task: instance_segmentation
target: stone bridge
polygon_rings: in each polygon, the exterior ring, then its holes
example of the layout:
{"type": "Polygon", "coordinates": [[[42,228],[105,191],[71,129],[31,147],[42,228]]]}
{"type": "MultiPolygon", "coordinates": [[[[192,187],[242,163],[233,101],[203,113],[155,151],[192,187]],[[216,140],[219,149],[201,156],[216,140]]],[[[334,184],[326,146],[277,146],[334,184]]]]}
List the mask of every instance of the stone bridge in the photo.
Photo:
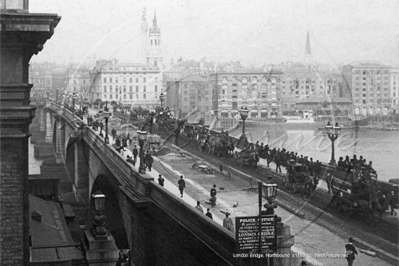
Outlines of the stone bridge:
{"type": "MultiPolygon", "coordinates": [[[[72,188],[76,201],[83,203],[90,208],[92,191],[101,190],[106,196],[106,217],[112,217],[112,226],[119,226],[118,230],[122,230],[128,244],[133,265],[252,265],[251,259],[233,258],[236,248],[234,234],[200,213],[176,196],[157,184],[152,177],[146,174],[139,174],[137,170],[129,165],[123,157],[88,126],[82,125],[82,121],[67,109],[54,103],[47,103],[44,108],[38,108],[37,114],[40,126],[45,132],[45,142],[50,145],[57,162],[64,164],[69,178],[72,182],[72,188]]],[[[278,253],[289,253],[293,242],[289,233],[289,227],[279,224],[278,229],[278,253]]],[[[274,265],[290,265],[284,260],[276,260],[274,265]]]]}

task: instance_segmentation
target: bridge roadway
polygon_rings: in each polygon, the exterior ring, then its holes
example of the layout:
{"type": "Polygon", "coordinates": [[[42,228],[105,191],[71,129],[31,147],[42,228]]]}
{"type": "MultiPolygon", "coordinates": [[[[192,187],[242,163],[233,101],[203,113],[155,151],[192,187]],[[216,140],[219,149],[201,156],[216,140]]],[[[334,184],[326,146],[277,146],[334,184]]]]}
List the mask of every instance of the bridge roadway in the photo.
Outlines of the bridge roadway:
{"type": "MultiPolygon", "coordinates": [[[[213,221],[193,208],[195,200],[188,197],[181,198],[176,195],[177,190],[166,181],[166,189],[159,186],[153,179],[158,177],[156,171],[138,175],[137,168],[126,162],[126,153],[123,157],[113,148],[105,143],[98,133],[86,126],[80,125],[82,121],[73,116],[69,111],[54,104],[46,107],[56,118],[53,135],[56,157],[61,153],[69,176],[73,179],[73,189],[77,200],[88,204],[92,204],[90,197],[93,190],[100,189],[107,196],[106,200],[110,202],[113,207],[119,210],[120,216],[112,218],[122,220],[128,241],[132,260],[135,265],[184,265],[188,262],[192,265],[248,265],[254,263],[249,259],[239,259],[232,257],[236,249],[236,245],[233,233],[220,226],[220,218],[213,221]]],[[[289,253],[294,240],[289,233],[289,228],[283,224],[279,224],[277,228],[278,236],[278,254],[289,253]]],[[[277,259],[275,265],[291,265],[281,259],[279,264],[277,259]]]]}
{"type": "MultiPolygon", "coordinates": [[[[154,157],[155,161],[153,168],[155,171],[148,172],[157,180],[159,171],[164,176],[167,182],[166,185],[171,192],[178,196],[179,192],[176,185],[180,175],[184,175],[187,187],[185,195],[182,199],[195,206],[197,201],[190,197],[187,197],[186,192],[202,202],[204,210],[210,205],[204,204],[209,198],[209,190],[214,182],[219,187],[224,187],[224,190],[219,190],[218,197],[218,205],[212,209],[213,216],[221,225],[221,220],[225,216],[219,211],[227,211],[231,213],[231,217],[242,216],[249,216],[257,213],[257,189],[253,190],[249,189],[250,184],[234,175],[232,180],[226,180],[224,175],[217,173],[214,175],[201,174],[196,170],[191,169],[191,165],[200,158],[185,151],[175,148],[173,153],[164,155],[159,158],[154,157]],[[236,208],[232,208],[232,204],[238,200],[240,205],[236,208]],[[186,156],[180,156],[181,151],[188,155],[186,156]]],[[[315,254],[340,254],[344,251],[344,246],[347,240],[347,236],[342,237],[342,234],[336,234],[328,230],[313,220],[307,215],[308,220],[300,218],[283,209],[279,208],[276,213],[283,218],[283,222],[289,224],[293,230],[295,237],[299,240],[292,249],[296,254],[306,255],[306,258],[297,258],[291,262],[294,265],[299,265],[301,260],[306,260],[312,265],[336,265],[336,263],[345,263],[345,259],[339,258],[315,258],[315,254]]],[[[392,265],[378,257],[370,257],[362,253],[355,261],[361,265],[392,265]]],[[[124,152],[124,156],[131,155],[130,150],[124,152]]],[[[213,165],[214,169],[218,169],[218,165],[213,165]]],[[[255,184],[258,181],[252,180],[255,184]]]]}
{"type": "MultiPolygon", "coordinates": [[[[387,239],[381,238],[376,235],[382,235],[380,234],[375,235],[376,231],[384,231],[383,235],[390,235],[391,238],[395,238],[395,234],[391,232],[396,232],[391,225],[387,227],[387,224],[380,224],[374,227],[368,225],[363,221],[355,221],[351,218],[339,217],[334,213],[330,214],[327,210],[325,205],[320,209],[315,208],[306,201],[287,195],[292,199],[286,200],[287,193],[284,197],[281,197],[281,191],[280,193],[280,203],[284,204],[286,206],[292,205],[291,210],[300,209],[306,210],[305,215],[308,221],[315,221],[315,224],[319,224],[334,232],[329,234],[336,235],[344,244],[348,236],[358,237],[358,246],[364,248],[369,247],[374,248],[379,251],[382,257],[387,256],[389,261],[395,261],[395,256],[388,254],[391,252],[396,255],[397,249],[397,244],[390,243],[387,239]],[[313,207],[314,210],[310,213],[308,209],[313,207]],[[292,202],[296,202],[296,204],[292,204],[292,202]],[[361,239],[367,240],[363,242],[361,239]]],[[[185,149],[191,152],[195,151],[195,154],[208,161],[212,162],[217,170],[219,165],[222,161],[226,168],[225,160],[215,156],[199,152],[196,146],[189,142],[183,137],[179,140],[180,146],[185,146],[185,149]]],[[[248,168],[239,168],[243,171],[234,171],[239,176],[248,181],[245,187],[247,187],[251,177],[242,172],[247,172],[248,168]]],[[[376,265],[374,260],[367,261],[367,258],[366,258],[363,265],[376,265]]],[[[327,235],[319,239],[323,241],[325,245],[325,239],[331,239],[327,235]]],[[[294,225],[302,223],[290,223],[291,227],[297,229],[299,228],[294,225]]],[[[319,189],[318,193],[326,196],[327,193],[319,189]]],[[[311,249],[321,245],[315,245],[314,243],[310,243],[311,249]]],[[[279,178],[279,175],[272,173],[274,177],[273,180],[278,181],[274,178],[279,178]]],[[[259,176],[260,172],[257,171],[253,176],[259,176]]],[[[326,188],[325,183],[322,182],[321,187],[326,188]]],[[[265,178],[265,171],[262,170],[262,174],[265,178]]],[[[306,243],[302,238],[301,239],[300,243],[306,243]]],[[[328,243],[327,248],[330,248],[330,243],[328,243]]],[[[231,167],[237,169],[237,165],[231,167]]],[[[271,174],[269,170],[266,176],[271,174]]],[[[156,132],[159,133],[165,135],[163,132],[156,132]]],[[[309,236],[304,235],[304,239],[309,236]]],[[[306,230],[304,231],[307,233],[310,231],[306,230]]],[[[182,168],[187,167],[187,164],[182,168]]],[[[361,257],[366,257],[368,256],[365,255],[361,257]]],[[[384,261],[380,263],[383,265],[384,261]]],[[[173,138],[169,141],[172,142],[173,138]]],[[[255,184],[257,182],[253,180],[255,184]]],[[[313,239],[318,239],[317,237],[313,239]]]]}

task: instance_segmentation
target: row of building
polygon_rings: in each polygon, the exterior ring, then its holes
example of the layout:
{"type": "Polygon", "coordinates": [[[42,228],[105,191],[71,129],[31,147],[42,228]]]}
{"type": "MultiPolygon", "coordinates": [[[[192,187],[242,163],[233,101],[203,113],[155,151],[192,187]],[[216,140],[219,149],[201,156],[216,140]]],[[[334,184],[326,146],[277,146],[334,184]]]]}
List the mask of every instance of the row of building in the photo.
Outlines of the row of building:
{"type": "Polygon", "coordinates": [[[198,61],[180,59],[171,62],[170,67],[165,67],[163,61],[161,31],[157,24],[157,19],[155,13],[151,29],[148,25],[144,9],[141,26],[141,62],[134,64],[121,63],[116,60],[96,60],[92,58],[84,65],[57,65],[53,63],[32,64],[30,74],[34,88],[32,92],[33,96],[43,97],[59,95],[64,98],[76,94],[79,100],[92,102],[99,101],[113,102],[126,106],[140,106],[151,109],[161,104],[160,99],[161,92],[167,95],[165,104],[178,116],[190,114],[195,118],[202,117],[208,120],[211,116],[236,117],[241,107],[245,106],[250,109],[250,118],[276,118],[306,110],[310,110],[319,115],[364,116],[397,112],[399,104],[399,69],[376,63],[359,62],[343,66],[338,69],[312,62],[312,56],[308,33],[307,37],[303,63],[286,62],[278,65],[266,65],[261,68],[244,68],[239,61],[223,63],[209,61],[204,58],[198,61]]]}

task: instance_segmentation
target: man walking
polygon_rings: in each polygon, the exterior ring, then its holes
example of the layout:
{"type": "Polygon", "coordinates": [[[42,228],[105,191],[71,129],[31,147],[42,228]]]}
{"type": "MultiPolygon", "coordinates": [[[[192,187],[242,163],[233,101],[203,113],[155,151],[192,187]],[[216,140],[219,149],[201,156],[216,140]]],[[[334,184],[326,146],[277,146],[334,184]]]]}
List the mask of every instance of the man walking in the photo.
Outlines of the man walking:
{"type": "Polygon", "coordinates": [[[225,214],[226,216],[223,221],[223,227],[224,227],[230,231],[232,232],[236,232],[234,230],[234,225],[232,219],[229,217],[230,213],[226,212],[225,214]]]}
{"type": "Polygon", "coordinates": [[[391,216],[396,216],[397,214],[395,210],[394,209],[396,204],[397,198],[396,199],[395,194],[393,190],[391,193],[391,195],[389,199],[389,203],[391,210],[391,216]]]}
{"type": "Polygon", "coordinates": [[[352,243],[353,240],[351,236],[349,239],[349,243],[345,245],[347,257],[346,258],[348,262],[348,266],[352,266],[355,259],[355,253],[356,255],[358,254],[356,249],[352,243]]]}
{"type": "Polygon", "coordinates": [[[151,171],[152,165],[154,160],[151,155],[149,151],[148,151],[145,157],[145,162],[149,170],[150,171],[151,171]]]}
{"type": "Polygon", "coordinates": [[[134,161],[137,161],[138,150],[136,145],[135,145],[132,151],[134,157],[134,161]]]}
{"type": "Polygon", "coordinates": [[[203,212],[204,214],[203,209],[200,205],[200,201],[197,201],[197,206],[196,204],[195,209],[202,213],[203,215],[203,212]]]}
{"type": "Polygon", "coordinates": [[[210,198],[211,203],[211,207],[214,207],[216,204],[216,196],[217,192],[216,189],[216,185],[214,184],[210,191],[211,200],[210,198]]]}
{"type": "Polygon", "coordinates": [[[179,190],[181,195],[181,199],[183,196],[183,192],[185,188],[186,187],[185,182],[183,179],[183,177],[181,174],[180,179],[178,182],[179,190]]]}
{"type": "Polygon", "coordinates": [[[158,181],[160,186],[164,187],[164,179],[161,175],[160,173],[159,176],[158,181]]]}

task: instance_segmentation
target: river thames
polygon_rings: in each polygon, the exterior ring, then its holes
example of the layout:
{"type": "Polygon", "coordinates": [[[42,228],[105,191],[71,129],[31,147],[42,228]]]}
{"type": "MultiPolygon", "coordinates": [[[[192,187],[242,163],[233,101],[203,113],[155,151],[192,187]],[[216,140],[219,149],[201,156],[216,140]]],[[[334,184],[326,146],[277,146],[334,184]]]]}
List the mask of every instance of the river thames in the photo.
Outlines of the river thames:
{"type": "MultiPolygon", "coordinates": [[[[368,161],[372,161],[373,167],[377,172],[379,180],[383,180],[387,181],[393,178],[398,178],[399,168],[399,131],[382,131],[362,129],[352,130],[343,129],[335,144],[335,159],[338,160],[341,155],[344,159],[347,154],[351,159],[355,153],[359,159],[360,155],[368,161]]],[[[264,123],[246,122],[245,127],[245,131],[251,142],[257,142],[267,144],[271,147],[284,148],[289,151],[299,152],[297,154],[312,157],[314,161],[318,160],[324,162],[329,162],[331,158],[331,140],[325,135],[324,131],[317,129],[322,124],[294,124],[264,123]]],[[[243,129],[240,127],[229,134],[233,136],[239,136],[243,129]]]]}

